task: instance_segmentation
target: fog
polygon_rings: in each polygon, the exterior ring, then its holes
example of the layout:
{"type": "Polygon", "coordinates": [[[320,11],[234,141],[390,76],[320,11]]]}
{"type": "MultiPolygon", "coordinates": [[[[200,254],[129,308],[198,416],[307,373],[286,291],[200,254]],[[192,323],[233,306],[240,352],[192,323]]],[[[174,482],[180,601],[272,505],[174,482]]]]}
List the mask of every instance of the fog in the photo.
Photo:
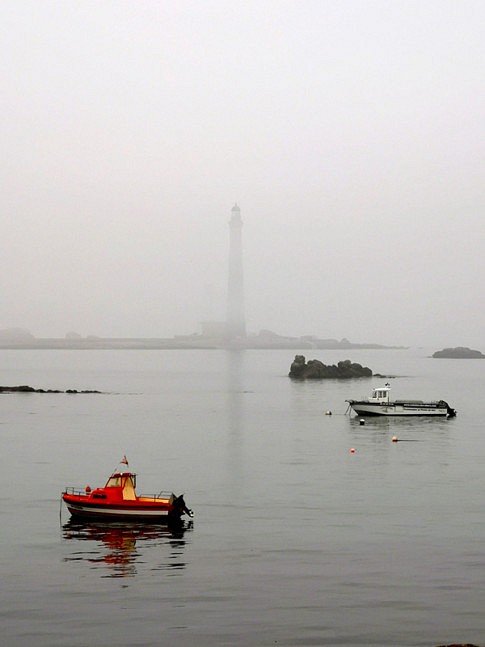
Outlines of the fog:
{"type": "Polygon", "coordinates": [[[200,331],[200,321],[225,318],[230,211],[236,201],[242,215],[246,317],[248,332],[269,329],[283,335],[305,335],[389,344],[447,346],[466,345],[485,350],[484,262],[484,3],[480,0],[373,0],[95,1],[5,0],[0,4],[1,132],[3,162],[0,168],[2,231],[0,329],[19,325],[39,337],[63,337],[68,331],[110,337],[163,337],[200,331]]]}

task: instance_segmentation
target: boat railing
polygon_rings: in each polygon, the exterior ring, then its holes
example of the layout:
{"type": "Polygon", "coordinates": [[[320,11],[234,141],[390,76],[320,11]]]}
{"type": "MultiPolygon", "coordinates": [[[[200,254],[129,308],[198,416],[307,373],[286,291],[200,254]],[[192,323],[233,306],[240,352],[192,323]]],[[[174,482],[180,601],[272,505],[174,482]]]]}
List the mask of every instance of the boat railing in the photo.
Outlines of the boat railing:
{"type": "Polygon", "coordinates": [[[85,495],[89,494],[91,490],[87,488],[82,488],[78,486],[74,487],[68,486],[66,486],[64,492],[65,494],[78,495],[85,495]]]}
{"type": "MultiPolygon", "coordinates": [[[[150,500],[154,501],[165,500],[169,499],[175,495],[170,491],[162,491],[157,494],[142,494],[138,497],[146,500],[150,500]]],[[[66,494],[80,496],[86,496],[92,493],[90,488],[84,488],[77,486],[66,486],[63,493],[66,494]]]]}
{"type": "Polygon", "coordinates": [[[140,493],[139,498],[154,500],[154,501],[159,500],[163,500],[170,499],[173,495],[174,494],[170,491],[162,491],[157,494],[141,494],[140,493]]]}

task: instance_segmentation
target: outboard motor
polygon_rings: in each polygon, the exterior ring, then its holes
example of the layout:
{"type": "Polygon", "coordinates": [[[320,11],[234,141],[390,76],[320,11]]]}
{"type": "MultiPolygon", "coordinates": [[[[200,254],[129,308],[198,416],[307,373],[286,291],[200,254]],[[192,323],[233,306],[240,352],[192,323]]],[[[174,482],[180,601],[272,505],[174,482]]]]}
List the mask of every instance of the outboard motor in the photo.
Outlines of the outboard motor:
{"type": "Polygon", "coordinates": [[[443,400],[439,400],[438,405],[442,408],[446,408],[447,412],[446,417],[448,418],[452,418],[456,416],[456,410],[450,407],[448,403],[443,400]]]}
{"type": "Polygon", "coordinates": [[[452,408],[447,404],[449,403],[445,403],[447,408],[447,418],[452,418],[456,416],[456,410],[452,408]]]}
{"type": "Polygon", "coordinates": [[[192,510],[187,507],[184,500],[184,495],[180,495],[173,500],[172,506],[173,510],[172,515],[176,518],[180,518],[181,514],[186,514],[190,517],[194,516],[192,510]]]}

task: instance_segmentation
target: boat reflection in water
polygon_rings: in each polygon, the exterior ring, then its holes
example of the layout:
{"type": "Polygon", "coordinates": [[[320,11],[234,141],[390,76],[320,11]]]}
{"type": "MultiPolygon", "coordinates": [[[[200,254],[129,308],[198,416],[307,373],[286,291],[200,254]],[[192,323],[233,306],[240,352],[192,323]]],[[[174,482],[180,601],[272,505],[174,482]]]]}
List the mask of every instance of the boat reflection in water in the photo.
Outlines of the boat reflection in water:
{"type": "Polygon", "coordinates": [[[151,525],[135,523],[93,522],[82,522],[71,519],[61,527],[64,540],[75,541],[70,554],[64,558],[64,562],[88,562],[93,569],[103,569],[102,577],[124,577],[135,576],[140,568],[147,570],[167,570],[175,572],[186,567],[183,555],[186,541],[184,536],[187,531],[192,530],[193,521],[180,522],[175,525],[151,525]]]}
{"type": "Polygon", "coordinates": [[[349,418],[350,428],[356,429],[361,434],[372,429],[376,431],[392,431],[393,433],[404,432],[414,432],[419,433],[425,431],[433,432],[448,431],[450,423],[449,418],[432,416],[428,417],[406,416],[372,416],[366,417],[364,421],[365,426],[362,426],[362,418],[357,416],[349,418]]]}

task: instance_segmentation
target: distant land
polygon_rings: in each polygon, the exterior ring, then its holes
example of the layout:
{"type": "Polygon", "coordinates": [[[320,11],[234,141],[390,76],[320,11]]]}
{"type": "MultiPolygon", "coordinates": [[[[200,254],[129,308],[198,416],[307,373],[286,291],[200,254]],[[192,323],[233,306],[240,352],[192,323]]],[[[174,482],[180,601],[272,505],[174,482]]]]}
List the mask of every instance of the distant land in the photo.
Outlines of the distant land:
{"type": "Polygon", "coordinates": [[[432,356],[434,358],[440,358],[463,359],[470,359],[485,358],[485,356],[478,350],[474,350],[467,347],[456,347],[452,348],[446,348],[440,351],[436,351],[432,356]]]}
{"type": "Polygon", "coordinates": [[[81,349],[89,350],[98,349],[262,349],[328,349],[387,349],[392,348],[401,349],[405,346],[389,346],[373,343],[353,343],[346,339],[322,339],[315,336],[307,335],[300,337],[292,337],[282,336],[268,330],[263,330],[256,334],[241,338],[230,340],[221,335],[213,336],[195,333],[191,335],[180,335],[169,338],[106,338],[90,335],[84,337],[74,332],[69,332],[62,338],[37,338],[27,330],[16,328],[0,330],[0,348],[5,349],[81,349]]]}

